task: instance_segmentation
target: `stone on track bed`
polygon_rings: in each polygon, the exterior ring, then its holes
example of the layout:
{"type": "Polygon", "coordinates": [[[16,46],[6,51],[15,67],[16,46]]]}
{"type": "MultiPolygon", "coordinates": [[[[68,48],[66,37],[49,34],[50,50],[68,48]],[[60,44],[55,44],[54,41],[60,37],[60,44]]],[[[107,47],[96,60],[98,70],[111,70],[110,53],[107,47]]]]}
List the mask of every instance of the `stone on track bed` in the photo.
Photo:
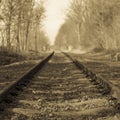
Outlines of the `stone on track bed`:
{"type": "Polygon", "coordinates": [[[1,118],[5,119],[18,120],[25,120],[23,119],[30,120],[104,120],[118,120],[116,111],[114,109],[111,105],[107,98],[107,96],[102,96],[102,95],[96,87],[95,85],[91,84],[91,82],[82,74],[80,70],[78,70],[70,60],[63,55],[61,54],[56,54],[52,59],[33,79],[29,86],[24,88],[24,90],[10,106],[2,115],[1,118]]]}

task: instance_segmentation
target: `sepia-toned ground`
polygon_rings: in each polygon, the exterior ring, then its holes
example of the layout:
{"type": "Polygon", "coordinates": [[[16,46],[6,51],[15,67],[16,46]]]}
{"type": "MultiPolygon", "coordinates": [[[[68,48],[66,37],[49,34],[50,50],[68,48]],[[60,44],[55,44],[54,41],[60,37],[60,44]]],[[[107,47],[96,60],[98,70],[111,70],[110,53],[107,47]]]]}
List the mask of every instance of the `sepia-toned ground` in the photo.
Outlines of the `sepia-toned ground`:
{"type": "MultiPolygon", "coordinates": [[[[118,115],[119,115],[115,110],[112,105],[114,101],[108,101],[107,96],[102,96],[102,95],[95,85],[90,82],[80,70],[78,70],[72,62],[62,54],[55,54],[55,55],[45,67],[35,76],[29,86],[25,87],[22,93],[15,100],[9,107],[6,111],[1,114],[0,119],[3,120],[59,120],[119,120],[118,115]]],[[[119,74],[120,76],[119,69],[119,63],[111,62],[106,60],[102,61],[89,59],[89,56],[91,59],[91,56],[86,55],[82,56],[77,54],[69,54],[73,56],[73,58],[77,58],[78,60],[83,62],[87,67],[98,74],[99,74],[107,79],[108,77],[115,85],[116,81],[119,87],[119,74]],[[109,62],[112,63],[109,65],[109,62]],[[118,76],[115,75],[117,74],[118,76]]],[[[37,62],[29,62],[21,65],[13,65],[5,67],[2,67],[0,71],[4,82],[12,79],[13,76],[13,78],[17,78],[20,76],[37,62]],[[6,73],[8,73],[9,72],[8,76],[6,73]]]]}
{"type": "MultiPolygon", "coordinates": [[[[0,93],[6,89],[6,87],[12,84],[21,77],[39,62],[43,60],[48,54],[48,53],[43,54],[43,52],[40,56],[36,56],[36,61],[35,59],[34,61],[35,57],[33,55],[29,56],[28,55],[29,59],[23,60],[18,61],[20,62],[13,62],[10,64],[6,63],[6,65],[1,65],[0,68],[0,93]]],[[[4,54],[4,58],[6,61],[6,58],[4,54]]],[[[13,59],[13,58],[14,57],[10,58],[13,59]]]]}
{"type": "Polygon", "coordinates": [[[115,61],[111,60],[110,56],[111,55],[106,53],[106,52],[103,52],[99,53],[92,53],[80,55],[79,54],[75,54],[71,53],[71,54],[73,57],[74,58],[81,62],[86,66],[87,66],[88,69],[94,72],[98,75],[105,79],[110,81],[119,88],[120,88],[120,61],[116,62],[118,61],[115,61]]]}

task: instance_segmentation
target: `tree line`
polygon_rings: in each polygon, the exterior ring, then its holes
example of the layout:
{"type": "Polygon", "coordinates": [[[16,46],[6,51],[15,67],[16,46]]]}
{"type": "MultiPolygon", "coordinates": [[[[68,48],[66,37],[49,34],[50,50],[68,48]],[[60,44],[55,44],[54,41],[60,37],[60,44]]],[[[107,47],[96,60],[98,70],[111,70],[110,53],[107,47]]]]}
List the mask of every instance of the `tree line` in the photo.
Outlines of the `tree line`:
{"type": "Polygon", "coordinates": [[[72,0],[66,16],[67,16],[65,21],[63,25],[61,27],[56,38],[56,42],[55,43],[58,47],[59,45],[59,44],[68,48],[68,46],[72,46],[72,48],[79,48],[81,47],[86,49],[87,48],[94,48],[108,50],[117,50],[117,52],[120,48],[120,4],[120,0],[72,0]],[[66,42],[66,46],[65,44],[66,42]]]}
{"type": "Polygon", "coordinates": [[[42,22],[45,16],[44,12],[45,14],[44,2],[42,1],[36,4],[36,0],[1,0],[0,5],[0,44],[1,48],[5,48],[8,50],[14,50],[18,52],[32,50],[39,51],[37,50],[41,49],[49,44],[48,39],[42,29],[42,22]],[[40,48],[41,46],[42,48],[40,48]]]}

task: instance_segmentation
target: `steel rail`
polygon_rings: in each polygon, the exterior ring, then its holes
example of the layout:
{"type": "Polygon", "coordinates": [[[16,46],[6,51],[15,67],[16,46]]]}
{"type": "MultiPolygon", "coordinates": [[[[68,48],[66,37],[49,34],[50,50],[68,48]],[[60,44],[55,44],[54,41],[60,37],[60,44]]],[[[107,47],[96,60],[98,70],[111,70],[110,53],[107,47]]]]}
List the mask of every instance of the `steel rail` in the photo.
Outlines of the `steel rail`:
{"type": "Polygon", "coordinates": [[[82,72],[87,76],[85,77],[89,77],[91,82],[93,82],[97,87],[97,88],[102,90],[102,95],[109,95],[111,96],[109,100],[115,99],[117,102],[115,108],[120,111],[120,89],[116,86],[111,83],[111,82],[106,80],[100,76],[97,75],[90,70],[88,70],[87,66],[84,65],[77,60],[72,58],[70,55],[64,52],[62,52],[65,56],[69,58],[75,65],[75,66],[81,70],[82,70],[82,72]]]}
{"type": "MultiPolygon", "coordinates": [[[[19,91],[18,92],[22,90],[22,87],[26,86],[32,79],[31,79],[36,73],[42,69],[47,62],[51,59],[54,54],[54,53],[53,51],[50,55],[41,61],[31,69],[15,82],[4,90],[0,95],[0,104],[4,102],[11,103],[12,102],[9,97],[12,96],[16,96],[19,94],[15,91],[19,91]]],[[[5,108],[0,108],[0,112],[1,111],[5,108]]]]}

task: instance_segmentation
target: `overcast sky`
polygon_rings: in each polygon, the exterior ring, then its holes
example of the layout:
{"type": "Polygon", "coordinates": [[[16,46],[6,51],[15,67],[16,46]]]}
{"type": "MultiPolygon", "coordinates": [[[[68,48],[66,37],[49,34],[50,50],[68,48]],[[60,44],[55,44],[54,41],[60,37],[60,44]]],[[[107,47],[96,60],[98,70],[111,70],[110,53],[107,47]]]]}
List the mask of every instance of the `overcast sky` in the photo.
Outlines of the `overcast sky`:
{"type": "Polygon", "coordinates": [[[65,17],[65,14],[68,8],[70,1],[71,0],[47,0],[46,5],[45,3],[46,9],[46,18],[44,24],[44,28],[47,33],[48,36],[52,44],[54,41],[56,36],[59,29],[61,25],[64,21],[65,17]]]}

